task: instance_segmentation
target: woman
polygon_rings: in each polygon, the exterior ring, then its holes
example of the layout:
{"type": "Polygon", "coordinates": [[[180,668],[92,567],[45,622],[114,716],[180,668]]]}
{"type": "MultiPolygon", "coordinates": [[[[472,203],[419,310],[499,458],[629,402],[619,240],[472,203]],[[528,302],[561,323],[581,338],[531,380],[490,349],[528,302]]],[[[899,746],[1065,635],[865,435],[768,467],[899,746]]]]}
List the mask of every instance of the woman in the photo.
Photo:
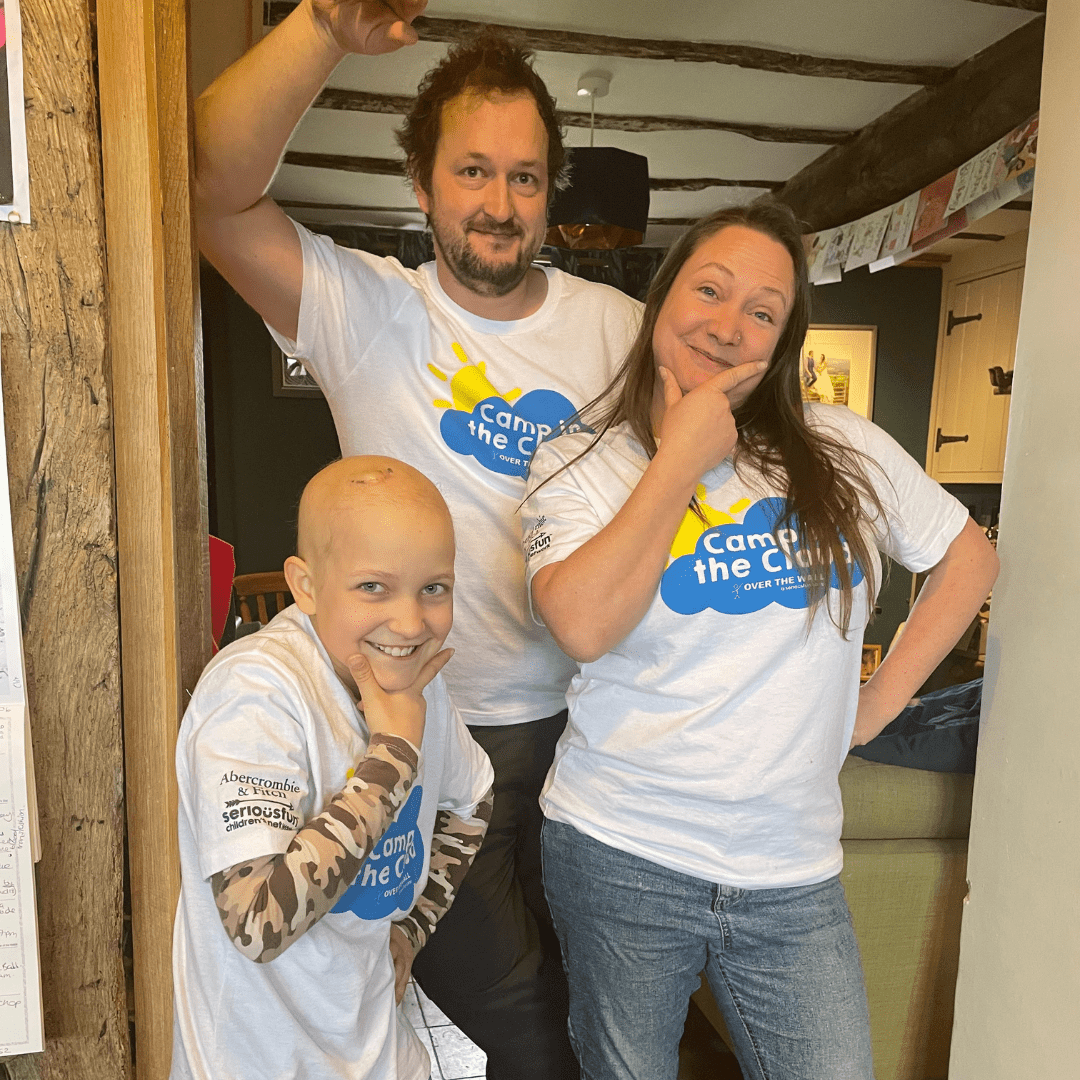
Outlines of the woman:
{"type": "Polygon", "coordinates": [[[834,386],[828,373],[826,357],[823,353],[815,364],[815,378],[811,389],[818,397],[821,402],[827,404],[833,404],[835,400],[834,386]]]}
{"type": "Polygon", "coordinates": [[[772,200],[716,213],[696,224],[671,250],[651,287],[640,332],[614,384],[585,417],[595,433],[576,432],[543,444],[534,459],[523,519],[534,614],[582,667],[568,694],[570,717],[543,794],[545,884],[570,976],[572,1037],[587,1080],[674,1078],[687,1001],[704,969],[734,1040],[744,1075],[755,1080],[868,1080],[872,1070],[865,992],[850,918],[839,882],[842,810],[837,775],[849,746],[867,741],[895,717],[976,614],[996,574],[996,555],[967,513],[885,434],[847,409],[801,404],[800,353],[808,322],[809,294],[801,237],[792,213],[772,200]],[[860,691],[861,635],[880,580],[879,548],[914,571],[932,569],[903,637],[860,691]]]}

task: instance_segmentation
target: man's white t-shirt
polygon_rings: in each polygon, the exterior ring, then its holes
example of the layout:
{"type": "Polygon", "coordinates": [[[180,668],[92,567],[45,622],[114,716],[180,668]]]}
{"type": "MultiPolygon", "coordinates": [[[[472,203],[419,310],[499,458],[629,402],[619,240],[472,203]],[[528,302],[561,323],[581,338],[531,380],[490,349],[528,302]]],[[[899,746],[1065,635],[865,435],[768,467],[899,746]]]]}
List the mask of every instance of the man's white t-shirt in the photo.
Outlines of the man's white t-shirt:
{"type": "MultiPolygon", "coordinates": [[[[858,698],[862,634],[867,618],[867,582],[861,579],[854,591],[851,628],[845,641],[822,603],[809,629],[795,533],[780,529],[781,550],[772,534],[784,501],[762,476],[745,466],[737,476],[729,459],[703,477],[697,491],[711,525],[687,512],[656,595],[641,623],[597,662],[583,664],[568,693],[569,718],[541,799],[544,813],[610,846],[700,879],[747,889],[791,887],[824,880],[840,872],[842,810],[837,774],[849,747],[858,698]]],[[[596,448],[562,472],[555,473],[590,443],[586,434],[569,434],[543,446],[534,461],[522,517],[529,583],[539,568],[563,560],[610,522],[631,494],[649,461],[626,426],[610,431],[596,448]]],[[[930,478],[887,434],[842,406],[809,406],[809,421],[869,456],[867,471],[887,516],[874,524],[873,545],[913,571],[937,564],[968,518],[964,507],[930,478]]],[[[837,615],[839,592],[832,588],[829,599],[837,615]]],[[[875,550],[874,581],[881,576],[875,550]]]]}
{"type": "Polygon", "coordinates": [[[294,834],[339,792],[368,747],[366,725],[304,614],[294,605],[277,616],[266,628],[227,647],[204,669],[180,729],[176,755],[180,797],[179,830],[182,882],[173,941],[175,1024],[171,1080],[427,1080],[430,1068],[426,1051],[395,1003],[389,932],[391,922],[409,912],[426,883],[435,813],[442,808],[469,817],[493,780],[492,767],[461,721],[439,675],[425,688],[426,722],[417,776],[402,808],[333,909],[273,961],[259,965],[241,954],[224,931],[208,879],[216,872],[256,857],[286,852],[294,834]]]}
{"type": "Polygon", "coordinates": [[[452,512],[457,540],[455,622],[448,644],[458,649],[453,667],[446,672],[451,692],[468,724],[495,725],[532,721],[560,712],[575,666],[528,616],[518,520],[528,462],[539,440],[562,425],[606,387],[626,353],[640,320],[640,304],[616,290],[547,268],[547,297],[538,311],[522,320],[499,322],[479,318],[456,305],[439,286],[433,262],[410,271],[397,262],[340,246],[297,225],[303,250],[304,276],[297,342],[273,334],[287,355],[299,358],[318,381],[331,407],[343,455],[382,454],[399,458],[419,469],[437,485],[452,512]]]}

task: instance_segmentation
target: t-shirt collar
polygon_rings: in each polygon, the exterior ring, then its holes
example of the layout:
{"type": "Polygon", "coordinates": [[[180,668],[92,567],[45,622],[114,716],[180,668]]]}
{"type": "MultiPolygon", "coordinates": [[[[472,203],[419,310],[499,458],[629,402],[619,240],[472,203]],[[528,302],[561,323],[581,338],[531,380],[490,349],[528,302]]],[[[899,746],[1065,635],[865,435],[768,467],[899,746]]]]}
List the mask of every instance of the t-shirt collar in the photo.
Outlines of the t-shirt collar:
{"type": "Polygon", "coordinates": [[[547,321],[557,306],[562,292],[562,277],[552,267],[540,266],[547,278],[547,295],[538,310],[522,319],[504,321],[485,319],[463,308],[447,295],[439,282],[435,262],[431,261],[419,267],[419,273],[429,296],[450,315],[468,325],[476,332],[504,336],[533,332],[547,321]]]}

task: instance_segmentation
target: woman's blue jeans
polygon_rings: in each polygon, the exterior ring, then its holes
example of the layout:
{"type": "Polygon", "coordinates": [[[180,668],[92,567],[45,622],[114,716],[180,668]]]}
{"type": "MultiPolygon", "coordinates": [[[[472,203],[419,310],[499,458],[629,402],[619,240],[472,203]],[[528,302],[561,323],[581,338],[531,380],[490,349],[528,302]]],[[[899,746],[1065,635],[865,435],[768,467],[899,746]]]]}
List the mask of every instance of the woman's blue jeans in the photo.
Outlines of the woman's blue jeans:
{"type": "Polygon", "coordinates": [[[547,820],[543,832],[544,885],[562,948],[570,986],[570,1039],[582,1067],[582,1080],[676,1080],[678,1049],[690,996],[704,971],[734,1041],[737,1056],[746,1080],[874,1080],[866,997],[858,949],[839,878],[796,888],[751,890],[718,885],[668,869],[603,844],[562,823],[547,820]]]}

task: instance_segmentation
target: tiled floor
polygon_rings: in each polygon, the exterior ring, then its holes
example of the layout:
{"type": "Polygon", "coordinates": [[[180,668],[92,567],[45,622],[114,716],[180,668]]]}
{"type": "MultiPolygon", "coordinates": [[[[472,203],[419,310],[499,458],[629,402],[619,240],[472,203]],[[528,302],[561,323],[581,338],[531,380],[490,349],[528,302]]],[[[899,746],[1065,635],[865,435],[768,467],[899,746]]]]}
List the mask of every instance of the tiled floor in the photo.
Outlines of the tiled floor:
{"type": "Polygon", "coordinates": [[[402,1008],[428,1051],[432,1065],[432,1080],[484,1080],[487,1056],[459,1030],[425,994],[415,982],[410,982],[402,1003],[402,1008]]]}
{"type": "MultiPolygon", "coordinates": [[[[416,983],[411,981],[401,1006],[430,1054],[432,1065],[432,1080],[484,1080],[487,1056],[462,1033],[423,992],[416,983]]],[[[679,1080],[743,1080],[738,1065],[701,1012],[692,1002],[680,1049],[679,1080]]]]}

